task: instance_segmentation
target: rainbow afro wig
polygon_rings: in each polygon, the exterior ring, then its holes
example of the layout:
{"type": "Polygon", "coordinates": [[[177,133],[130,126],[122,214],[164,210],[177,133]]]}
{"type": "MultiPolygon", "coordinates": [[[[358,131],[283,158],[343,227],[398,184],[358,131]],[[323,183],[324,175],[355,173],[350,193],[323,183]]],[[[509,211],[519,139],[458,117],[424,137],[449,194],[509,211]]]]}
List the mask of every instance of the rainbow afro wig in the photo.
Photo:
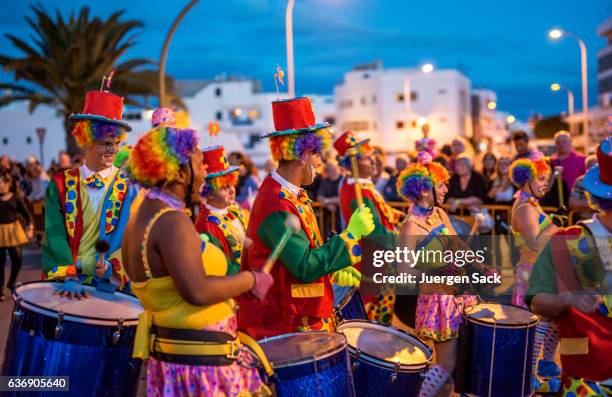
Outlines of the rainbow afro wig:
{"type": "Polygon", "coordinates": [[[159,127],[153,129],[141,136],[129,154],[128,169],[132,180],[146,186],[156,186],[165,181],[171,181],[175,179],[179,171],[180,167],[188,163],[194,150],[198,148],[199,137],[197,131],[190,129],[179,129],[167,127],[159,127]]]}
{"type": "Polygon", "coordinates": [[[447,183],[450,178],[448,170],[442,165],[436,162],[431,162],[431,155],[426,152],[420,152],[418,158],[418,162],[410,165],[403,171],[399,174],[396,187],[399,195],[403,198],[410,201],[415,201],[420,197],[421,192],[431,190],[437,183],[447,183]]]}
{"type": "Polygon", "coordinates": [[[551,173],[551,169],[542,153],[538,151],[532,153],[529,158],[523,158],[515,160],[510,166],[509,171],[510,178],[513,184],[519,188],[532,181],[539,175],[551,173]]]}
{"type": "Polygon", "coordinates": [[[213,178],[207,178],[205,183],[202,188],[201,194],[204,196],[207,196],[214,192],[218,191],[228,186],[236,186],[238,182],[238,170],[213,178]]]}
{"type": "Polygon", "coordinates": [[[120,142],[126,139],[126,128],[114,123],[110,123],[106,122],[87,119],[81,119],[76,122],[75,126],[71,132],[80,148],[84,148],[90,146],[97,141],[103,141],[107,139],[114,139],[119,138],[120,142]]]}
{"type": "MultiPolygon", "coordinates": [[[[354,148],[358,150],[357,151],[356,158],[359,158],[365,155],[371,154],[373,150],[372,146],[370,145],[368,141],[364,141],[364,142],[358,145],[354,146],[354,148]]],[[[351,162],[351,157],[349,156],[345,156],[340,160],[339,164],[345,168],[350,170],[351,165],[350,160],[351,162]]]]}
{"type": "Polygon", "coordinates": [[[286,160],[304,160],[308,154],[320,154],[331,146],[331,134],[328,128],[324,128],[315,131],[281,135],[275,136],[270,136],[269,141],[270,149],[272,157],[275,161],[286,160]]]}

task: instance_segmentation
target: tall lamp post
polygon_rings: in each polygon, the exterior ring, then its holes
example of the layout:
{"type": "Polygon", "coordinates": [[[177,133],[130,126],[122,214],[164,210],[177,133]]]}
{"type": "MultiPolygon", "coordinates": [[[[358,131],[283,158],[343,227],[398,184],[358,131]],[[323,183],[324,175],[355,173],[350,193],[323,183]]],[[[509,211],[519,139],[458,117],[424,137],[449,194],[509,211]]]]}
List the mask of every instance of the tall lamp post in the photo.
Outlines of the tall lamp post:
{"type": "Polygon", "coordinates": [[[568,108],[568,115],[572,115],[574,112],[574,95],[572,90],[565,86],[561,85],[557,83],[554,83],[550,85],[550,87],[551,91],[556,92],[561,90],[562,89],[566,91],[567,92],[568,108]]]}
{"type": "Polygon", "coordinates": [[[159,82],[159,107],[166,107],[166,96],[165,73],[165,69],[169,45],[176,30],[184,17],[197,2],[199,0],[191,0],[183,9],[176,18],[170,28],[166,36],[162,49],[160,57],[158,78],[159,82]]]}
{"type": "Polygon", "coordinates": [[[295,0],[288,0],[286,10],[286,48],[288,80],[288,92],[289,98],[295,98],[295,76],[294,63],[293,40],[293,29],[292,27],[293,11],[295,0]]]}
{"type": "Polygon", "coordinates": [[[583,121],[584,144],[586,149],[589,133],[588,104],[588,87],[587,50],[584,41],[575,34],[559,29],[551,29],[548,34],[551,39],[558,40],[566,36],[574,38],[578,43],[580,48],[581,62],[582,93],[583,121]]]}

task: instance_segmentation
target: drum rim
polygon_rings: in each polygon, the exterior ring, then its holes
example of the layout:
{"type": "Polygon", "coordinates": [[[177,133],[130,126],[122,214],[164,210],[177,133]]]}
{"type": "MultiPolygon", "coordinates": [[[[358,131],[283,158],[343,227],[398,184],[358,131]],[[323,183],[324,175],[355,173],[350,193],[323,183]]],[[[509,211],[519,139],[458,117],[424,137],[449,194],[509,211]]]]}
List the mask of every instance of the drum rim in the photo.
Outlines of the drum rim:
{"type": "Polygon", "coordinates": [[[349,291],[346,295],[341,301],[338,306],[334,307],[337,308],[338,310],[342,310],[350,301],[354,295],[357,288],[355,287],[350,287],[349,291]]]}
{"type": "Polygon", "coordinates": [[[512,304],[503,304],[495,302],[481,302],[465,307],[462,314],[463,318],[467,321],[477,324],[494,328],[504,328],[517,329],[530,328],[538,324],[540,320],[540,316],[532,312],[528,309],[524,307],[518,305],[512,304]],[[505,306],[509,306],[517,308],[523,310],[527,311],[535,316],[535,319],[530,321],[526,323],[514,324],[503,324],[492,322],[483,321],[483,320],[470,317],[465,313],[471,308],[477,306],[481,304],[492,304],[490,303],[505,306]]]}
{"type": "Polygon", "coordinates": [[[271,337],[261,339],[256,342],[263,348],[263,345],[268,342],[282,339],[294,336],[308,334],[318,334],[323,335],[336,334],[342,336],[343,342],[339,346],[328,349],[318,355],[289,360],[289,359],[276,362],[270,361],[270,363],[274,369],[279,368],[283,368],[297,366],[304,364],[309,363],[330,357],[347,349],[348,345],[345,334],[337,332],[319,331],[314,331],[296,332],[278,335],[271,337]]]}
{"type": "MultiPolygon", "coordinates": [[[[17,294],[19,288],[30,284],[53,283],[58,283],[57,281],[51,280],[41,280],[39,281],[34,281],[24,282],[15,287],[12,297],[16,304],[19,302],[19,306],[48,317],[56,318],[60,311],[59,311],[42,306],[24,299],[17,294]]],[[[100,325],[116,326],[119,320],[123,320],[123,326],[127,326],[136,325],[138,322],[138,317],[128,318],[122,318],[113,319],[85,316],[62,312],[64,315],[63,320],[83,324],[90,324],[92,323],[100,325]],[[86,321],[78,321],[81,320],[90,320],[90,323],[86,321]]],[[[114,292],[128,296],[134,296],[118,291],[114,292]]]]}
{"type": "MultiPolygon", "coordinates": [[[[389,328],[401,334],[407,335],[417,341],[424,352],[426,356],[426,362],[419,364],[400,364],[398,372],[406,373],[419,371],[430,366],[433,354],[432,349],[420,338],[396,327],[384,324],[374,321],[356,319],[343,321],[335,328],[338,330],[344,325],[348,323],[363,323],[381,326],[387,328],[389,328]]],[[[397,365],[393,362],[384,360],[360,350],[359,358],[371,364],[380,368],[394,370],[397,365]]],[[[349,352],[354,353],[359,349],[350,345],[347,341],[349,352]]]]}

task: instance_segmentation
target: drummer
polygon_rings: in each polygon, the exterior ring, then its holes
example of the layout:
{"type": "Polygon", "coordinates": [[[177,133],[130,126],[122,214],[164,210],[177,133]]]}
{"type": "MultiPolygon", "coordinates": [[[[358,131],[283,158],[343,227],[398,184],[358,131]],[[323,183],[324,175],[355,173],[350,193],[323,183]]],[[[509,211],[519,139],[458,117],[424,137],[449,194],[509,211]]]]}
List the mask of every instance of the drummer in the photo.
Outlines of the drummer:
{"type": "Polygon", "coordinates": [[[108,291],[118,288],[129,292],[129,282],[121,263],[121,241],[132,203],[137,193],[136,187],[130,184],[126,173],[113,165],[119,145],[126,137],[126,132],[131,130],[130,126],[122,120],[123,98],[106,91],[89,91],[86,95],[84,108],[82,114],[73,114],[70,118],[76,122],[72,134],[78,145],[84,150],[85,160],[82,166],[58,172],[53,176],[46,193],[45,230],[43,245],[43,278],[64,280],[59,295],[79,298],[86,295],[82,283],[92,283],[108,291]],[[110,246],[102,263],[95,247],[97,240],[105,240],[110,246]]]}
{"type": "Polygon", "coordinates": [[[598,211],[591,220],[558,231],[547,244],[534,265],[525,299],[535,313],[554,318],[559,328],[561,361],[563,370],[562,396],[612,396],[612,359],[612,299],[611,292],[612,246],[612,144],[609,138],[597,148],[598,165],[591,167],[585,175],[583,182],[591,203],[598,211]]]}
{"type": "MultiPolygon", "coordinates": [[[[368,237],[390,249],[395,248],[397,240],[397,229],[404,214],[388,205],[382,196],[376,189],[371,179],[377,172],[373,150],[369,143],[369,139],[358,140],[352,131],[347,131],[334,141],[334,146],[340,158],[340,164],[349,171],[351,170],[351,159],[347,152],[351,149],[357,149],[356,155],[359,177],[358,182],[361,188],[363,204],[371,210],[374,222],[374,230],[368,237]]],[[[392,290],[385,290],[377,297],[366,305],[369,319],[383,323],[390,324],[393,313],[395,294],[392,290]]],[[[343,219],[348,219],[359,206],[356,195],[355,180],[352,176],[343,179],[339,190],[341,211],[343,219]]]]}
{"type": "Polygon", "coordinates": [[[212,244],[201,241],[186,211],[187,204],[199,199],[199,189],[206,175],[196,131],[161,126],[143,135],[130,153],[128,168],[133,180],[149,188],[141,205],[127,226],[123,241],[123,255],[126,271],[133,283],[133,290],[146,310],[140,317],[134,347],[134,357],[148,359],[147,382],[147,395],[250,396],[268,396],[270,391],[260,378],[257,368],[252,365],[254,357],[240,345],[245,344],[259,351],[253,340],[237,332],[236,307],[233,298],[243,293],[251,292],[256,300],[263,299],[273,282],[270,274],[254,271],[247,271],[226,277],[227,262],[222,252],[212,244]],[[208,341],[205,345],[195,341],[208,341]]]}
{"type": "MultiPolygon", "coordinates": [[[[549,216],[544,212],[539,203],[539,199],[545,195],[551,174],[551,170],[542,153],[533,151],[529,157],[516,160],[512,163],[509,170],[511,181],[518,189],[511,212],[512,230],[515,242],[520,254],[520,261],[517,265],[512,297],[512,304],[526,307],[523,297],[528,288],[528,282],[532,267],[538,254],[548,242],[553,234],[558,232],[559,218],[549,216]]],[[[537,325],[533,360],[534,368],[537,362],[537,374],[540,379],[534,377],[536,390],[543,392],[555,392],[559,386],[558,378],[561,369],[555,364],[558,342],[558,332],[555,322],[542,321],[537,325]],[[538,358],[544,346],[543,357],[538,363],[538,358]]]]}
{"type": "MultiPolygon", "coordinates": [[[[419,249],[446,249],[447,240],[439,237],[456,234],[447,214],[440,206],[444,203],[450,173],[442,165],[431,161],[431,155],[426,152],[419,152],[417,159],[418,163],[412,164],[399,175],[397,185],[398,193],[411,204],[401,227],[399,237],[399,245],[412,250],[419,249]]],[[[420,285],[420,294],[417,302],[416,325],[415,329],[418,337],[434,341],[437,362],[426,374],[420,393],[420,397],[428,397],[436,395],[450,395],[453,390],[453,382],[451,377],[456,365],[459,326],[462,320],[463,308],[477,303],[476,297],[471,295],[453,295],[456,291],[436,285],[420,285]]],[[[448,273],[458,271],[459,268],[453,265],[416,264],[425,271],[430,266],[435,267],[431,271],[448,273]]]]}
{"type": "Polygon", "coordinates": [[[239,167],[235,166],[230,166],[223,146],[213,146],[203,150],[204,162],[207,173],[206,180],[201,193],[205,200],[200,207],[200,211],[196,219],[195,225],[198,232],[206,235],[210,242],[215,245],[223,251],[228,261],[228,275],[237,273],[240,269],[240,262],[242,250],[246,235],[246,221],[241,207],[236,204],[235,199],[239,167]]]}
{"type": "Polygon", "coordinates": [[[354,212],[346,229],[323,244],[317,221],[306,193],[300,186],[311,184],[321,163],[321,153],[330,146],[329,124],[316,124],[311,102],[307,96],[293,99],[273,102],[272,109],[276,131],[268,135],[272,158],[279,162],[278,169],[265,178],[254,201],[247,229],[247,237],[253,242],[244,249],[241,265],[242,270],[261,269],[274,248],[286,233],[290,233],[288,242],[271,270],[275,283],[268,297],[262,301],[246,297],[240,298],[239,326],[258,339],[298,331],[333,329],[333,295],[330,275],[337,281],[347,285],[355,285],[359,280],[360,274],[351,266],[360,261],[359,239],[371,233],[374,227],[370,210],[365,207],[354,212]],[[291,235],[291,226],[285,222],[291,213],[300,220],[300,231],[291,235]]]}

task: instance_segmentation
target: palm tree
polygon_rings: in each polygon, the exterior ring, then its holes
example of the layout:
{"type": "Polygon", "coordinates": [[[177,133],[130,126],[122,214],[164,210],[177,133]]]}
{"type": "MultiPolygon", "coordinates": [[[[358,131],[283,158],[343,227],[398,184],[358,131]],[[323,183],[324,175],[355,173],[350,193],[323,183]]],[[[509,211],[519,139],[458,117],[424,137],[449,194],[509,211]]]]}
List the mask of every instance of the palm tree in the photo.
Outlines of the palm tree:
{"type": "MultiPolygon", "coordinates": [[[[119,61],[126,51],[135,45],[135,30],[142,27],[142,23],[135,20],[121,20],[124,11],[116,12],[104,19],[90,15],[89,7],[83,7],[76,16],[74,12],[66,19],[57,11],[53,19],[41,5],[31,6],[36,18],[25,17],[33,32],[31,44],[11,34],[4,35],[23,53],[21,57],[12,57],[0,54],[0,64],[7,72],[13,72],[15,82],[0,84],[0,88],[9,92],[0,98],[0,107],[16,101],[28,101],[30,113],[42,104],[54,107],[64,119],[67,149],[70,154],[78,153],[79,149],[70,133],[73,124],[69,119],[70,114],[81,111],[84,104],[85,92],[100,87],[102,76],[114,69],[112,92],[125,97],[125,104],[147,107],[148,97],[158,95],[157,71],[146,67],[156,66],[156,62],[148,59],[138,58],[119,61]]],[[[165,77],[172,104],[184,107],[180,99],[176,96],[174,82],[170,77],[165,77]]]]}

